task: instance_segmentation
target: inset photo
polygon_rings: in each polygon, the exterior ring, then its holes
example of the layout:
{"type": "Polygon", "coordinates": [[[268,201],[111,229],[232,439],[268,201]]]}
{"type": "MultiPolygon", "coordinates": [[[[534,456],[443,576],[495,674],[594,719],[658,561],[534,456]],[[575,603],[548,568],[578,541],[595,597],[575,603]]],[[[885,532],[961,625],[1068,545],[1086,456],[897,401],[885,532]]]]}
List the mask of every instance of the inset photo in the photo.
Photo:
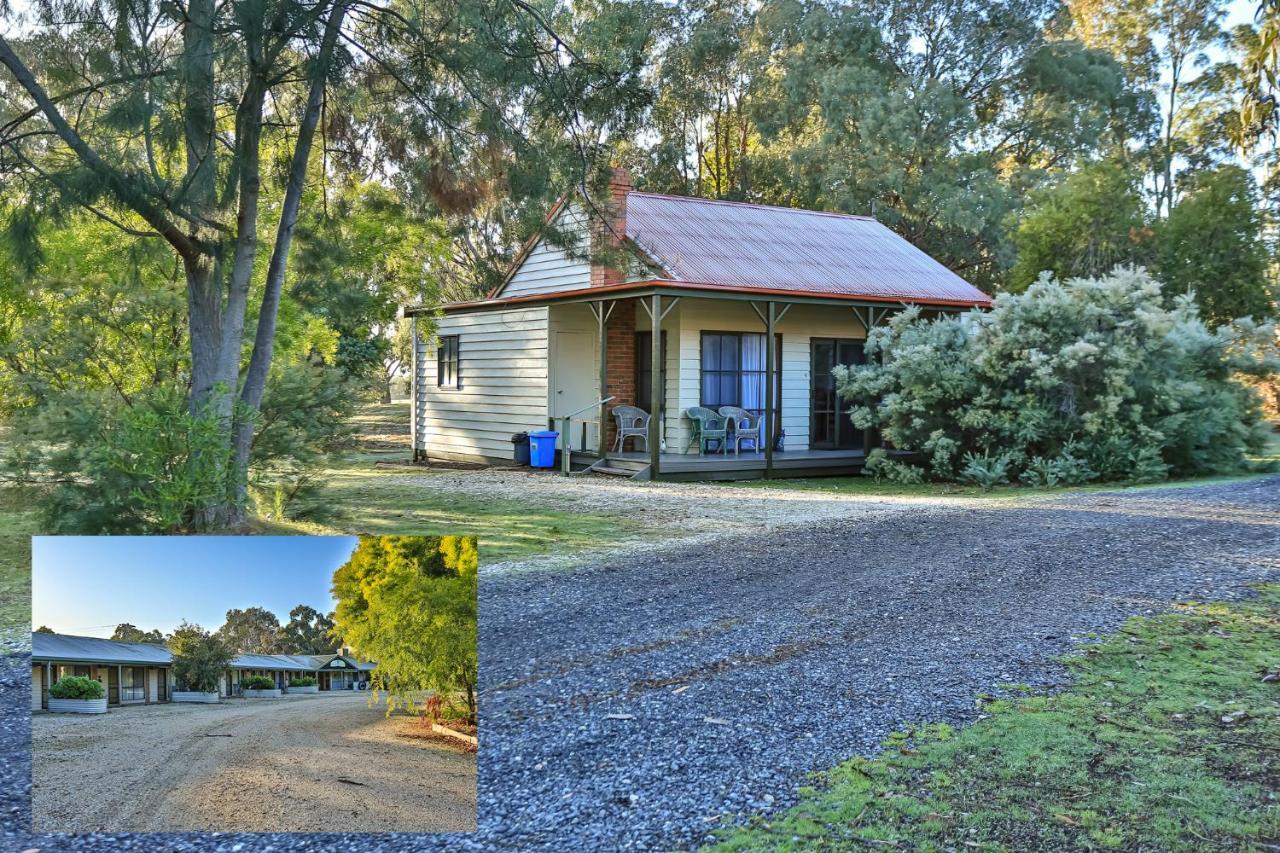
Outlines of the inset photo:
{"type": "Polygon", "coordinates": [[[35,537],[32,550],[32,829],[36,832],[166,832],[170,831],[434,833],[475,831],[477,800],[477,540],[464,536],[228,537],[35,537]]]}

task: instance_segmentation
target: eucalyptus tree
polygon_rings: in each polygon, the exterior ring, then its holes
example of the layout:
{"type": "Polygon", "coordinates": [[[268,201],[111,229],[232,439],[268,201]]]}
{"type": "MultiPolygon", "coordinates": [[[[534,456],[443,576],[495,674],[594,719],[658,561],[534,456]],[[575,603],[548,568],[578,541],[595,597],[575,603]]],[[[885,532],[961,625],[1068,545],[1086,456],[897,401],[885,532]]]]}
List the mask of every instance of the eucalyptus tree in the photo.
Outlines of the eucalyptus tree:
{"type": "MultiPolygon", "coordinates": [[[[309,177],[374,172],[370,159],[409,177],[434,203],[459,213],[557,166],[585,173],[607,132],[617,74],[627,62],[593,63],[561,29],[581,23],[565,8],[513,0],[489,4],[423,0],[39,0],[21,17],[0,0],[0,11],[12,25],[0,34],[0,177],[17,211],[10,218],[9,240],[28,243],[39,231],[30,224],[84,210],[125,234],[163,242],[181,264],[186,286],[189,410],[216,419],[223,438],[222,490],[191,509],[191,528],[239,524],[245,517],[247,478],[258,416],[271,367],[281,300],[300,212],[314,200],[307,193],[309,177]],[[347,110],[358,92],[364,111],[347,110]],[[343,151],[341,143],[355,139],[362,147],[343,151]]],[[[21,256],[39,258],[34,245],[21,256]]]]}

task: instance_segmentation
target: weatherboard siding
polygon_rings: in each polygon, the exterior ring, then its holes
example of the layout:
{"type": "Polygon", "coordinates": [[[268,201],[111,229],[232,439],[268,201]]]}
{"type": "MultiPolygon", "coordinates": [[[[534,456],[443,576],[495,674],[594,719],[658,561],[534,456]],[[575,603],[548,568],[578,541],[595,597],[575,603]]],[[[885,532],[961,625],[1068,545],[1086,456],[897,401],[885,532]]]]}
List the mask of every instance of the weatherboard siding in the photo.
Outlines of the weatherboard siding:
{"type": "MultiPolygon", "coordinates": [[[[810,448],[811,338],[865,338],[865,330],[850,309],[796,304],[791,307],[775,329],[782,336],[781,379],[781,425],[786,435],[785,446],[788,451],[802,451],[810,448]]],[[[690,434],[690,421],[682,415],[686,408],[701,405],[701,332],[764,332],[764,324],[747,303],[686,298],[672,312],[679,329],[677,353],[678,362],[673,368],[669,362],[668,392],[675,391],[678,406],[673,407],[680,416],[667,418],[667,448],[682,452],[690,434]]]]}
{"type": "Polygon", "coordinates": [[[567,204],[553,220],[554,226],[561,231],[575,236],[570,245],[571,252],[544,239],[540,238],[499,293],[504,297],[524,296],[584,288],[590,285],[591,266],[587,257],[588,220],[579,204],[567,204]]]}
{"type": "Polygon", "coordinates": [[[446,315],[436,322],[436,338],[416,341],[414,431],[415,449],[429,458],[474,461],[510,460],[512,456],[511,434],[547,428],[549,311],[545,305],[515,309],[446,315]],[[459,388],[439,388],[436,374],[436,349],[438,336],[458,335],[459,347],[459,388]]]}

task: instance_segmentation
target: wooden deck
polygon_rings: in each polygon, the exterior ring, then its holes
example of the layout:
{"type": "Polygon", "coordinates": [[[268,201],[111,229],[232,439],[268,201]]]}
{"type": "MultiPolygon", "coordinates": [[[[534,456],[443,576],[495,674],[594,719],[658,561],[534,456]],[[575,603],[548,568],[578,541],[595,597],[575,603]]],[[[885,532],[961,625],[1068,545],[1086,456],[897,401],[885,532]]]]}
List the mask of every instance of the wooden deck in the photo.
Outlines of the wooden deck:
{"type": "MultiPolygon", "coordinates": [[[[756,479],[763,478],[765,466],[764,453],[735,453],[684,454],[665,452],[660,455],[658,479],[674,481],[723,480],[756,479]]],[[[774,452],[773,460],[774,476],[778,478],[849,475],[859,473],[865,461],[863,450],[815,450],[774,452]]],[[[606,454],[607,459],[637,472],[647,471],[650,460],[648,453],[627,451],[620,453],[611,452],[606,454]]],[[[574,452],[575,468],[580,459],[585,465],[597,460],[596,456],[574,452]]]]}

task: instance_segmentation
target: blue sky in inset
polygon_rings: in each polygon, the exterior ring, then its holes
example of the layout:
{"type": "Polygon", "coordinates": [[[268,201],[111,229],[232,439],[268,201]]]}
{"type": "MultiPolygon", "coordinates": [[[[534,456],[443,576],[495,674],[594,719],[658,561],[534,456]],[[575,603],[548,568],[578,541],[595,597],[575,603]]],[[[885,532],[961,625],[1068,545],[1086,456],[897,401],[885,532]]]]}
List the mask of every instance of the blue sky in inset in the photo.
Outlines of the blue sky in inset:
{"type": "Polygon", "coordinates": [[[228,609],[261,606],[273,612],[284,624],[291,609],[302,603],[326,613],[335,605],[329,590],[334,570],[348,560],[356,545],[356,537],[261,536],[159,537],[36,537],[33,541],[33,627],[46,625],[58,633],[109,637],[118,623],[128,622],[144,630],[170,631],[185,619],[214,631],[222,625],[228,609]]]}

